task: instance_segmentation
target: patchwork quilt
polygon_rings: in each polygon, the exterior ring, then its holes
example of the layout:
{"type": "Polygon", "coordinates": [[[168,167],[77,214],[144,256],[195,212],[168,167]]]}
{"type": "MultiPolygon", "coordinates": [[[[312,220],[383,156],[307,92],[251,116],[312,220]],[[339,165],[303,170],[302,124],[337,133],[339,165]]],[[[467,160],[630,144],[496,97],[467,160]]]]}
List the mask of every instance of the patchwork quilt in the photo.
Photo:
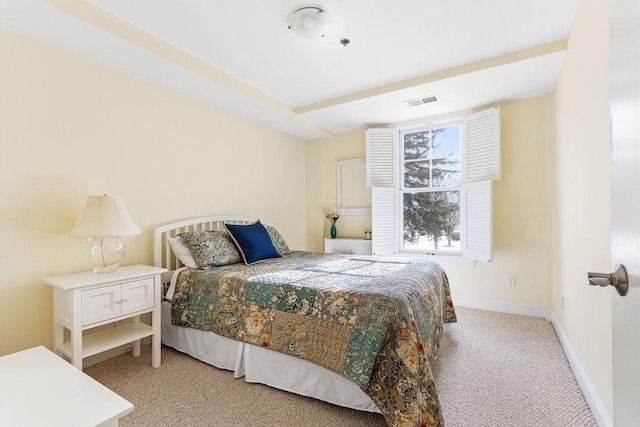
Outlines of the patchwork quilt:
{"type": "Polygon", "coordinates": [[[187,269],[178,274],[172,308],[172,324],[211,331],[226,337],[256,345],[313,362],[341,375],[358,385],[379,407],[390,426],[443,426],[443,420],[431,368],[440,343],[442,324],[456,320],[446,275],[438,264],[422,260],[309,253],[297,251],[276,259],[267,260],[253,265],[236,264],[205,270],[187,269]]]}

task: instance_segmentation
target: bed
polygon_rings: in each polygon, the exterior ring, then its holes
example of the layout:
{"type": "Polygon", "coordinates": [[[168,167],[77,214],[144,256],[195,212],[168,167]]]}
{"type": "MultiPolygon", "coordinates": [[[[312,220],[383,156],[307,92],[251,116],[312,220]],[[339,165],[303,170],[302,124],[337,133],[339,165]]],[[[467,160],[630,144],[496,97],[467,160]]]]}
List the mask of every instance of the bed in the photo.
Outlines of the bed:
{"type": "Polygon", "coordinates": [[[446,276],[438,264],[408,259],[326,254],[283,250],[269,232],[277,251],[288,253],[252,264],[236,263],[204,268],[185,267],[172,247],[176,237],[223,231],[226,227],[255,225],[255,218],[238,216],[214,216],[183,221],[158,227],[154,232],[154,264],[170,270],[165,277],[167,295],[162,304],[162,343],[219,368],[233,371],[236,377],[354,409],[382,413],[390,426],[443,426],[443,419],[430,367],[437,353],[444,323],[456,322],[446,276]]]}

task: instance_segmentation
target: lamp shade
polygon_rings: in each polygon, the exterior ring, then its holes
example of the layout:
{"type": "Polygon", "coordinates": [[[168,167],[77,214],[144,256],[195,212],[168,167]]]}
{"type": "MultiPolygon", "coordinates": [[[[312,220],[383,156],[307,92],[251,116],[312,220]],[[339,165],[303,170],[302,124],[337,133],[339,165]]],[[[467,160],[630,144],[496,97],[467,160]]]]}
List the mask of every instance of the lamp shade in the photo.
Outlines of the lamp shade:
{"type": "Polygon", "coordinates": [[[323,37],[329,29],[331,22],[331,16],[327,10],[320,6],[314,6],[310,5],[296,8],[290,14],[288,20],[288,27],[292,32],[301,37],[309,39],[323,37]]]}
{"type": "Polygon", "coordinates": [[[82,212],[70,234],[71,236],[86,237],[119,237],[139,234],[143,232],[132,220],[120,196],[94,195],[89,197],[82,212]]]}

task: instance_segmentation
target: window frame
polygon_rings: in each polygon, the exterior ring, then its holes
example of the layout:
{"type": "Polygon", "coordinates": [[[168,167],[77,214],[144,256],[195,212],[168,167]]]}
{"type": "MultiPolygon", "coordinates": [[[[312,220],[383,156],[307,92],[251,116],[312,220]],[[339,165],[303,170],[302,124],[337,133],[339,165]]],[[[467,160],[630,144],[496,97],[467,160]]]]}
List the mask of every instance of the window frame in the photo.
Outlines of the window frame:
{"type": "Polygon", "coordinates": [[[397,228],[398,250],[399,254],[431,255],[462,256],[462,249],[464,244],[461,220],[464,216],[462,199],[464,188],[462,181],[462,144],[464,115],[440,121],[436,121],[418,126],[404,127],[398,127],[399,133],[396,164],[398,173],[399,195],[396,206],[397,214],[397,228]],[[460,237],[460,250],[406,248],[404,236],[404,194],[447,192],[448,191],[458,191],[460,201],[458,210],[460,237]],[[406,187],[404,176],[406,160],[404,158],[404,135],[415,133],[435,130],[454,126],[458,127],[458,158],[460,166],[460,178],[459,185],[454,187],[433,187],[433,160],[447,159],[452,157],[433,157],[433,144],[429,148],[429,156],[425,159],[413,159],[408,162],[429,160],[430,165],[429,187],[406,187]]]}

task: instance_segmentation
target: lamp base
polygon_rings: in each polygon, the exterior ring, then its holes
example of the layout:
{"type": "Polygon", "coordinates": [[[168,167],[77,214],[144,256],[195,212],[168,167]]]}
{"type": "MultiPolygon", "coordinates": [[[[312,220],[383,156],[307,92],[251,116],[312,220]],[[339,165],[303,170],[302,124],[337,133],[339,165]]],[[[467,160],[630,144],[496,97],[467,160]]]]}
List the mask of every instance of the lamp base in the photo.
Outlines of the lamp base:
{"type": "Polygon", "coordinates": [[[110,273],[116,271],[120,265],[126,253],[126,243],[124,239],[120,237],[92,237],[87,240],[86,249],[88,260],[95,273],[110,273]]]}

